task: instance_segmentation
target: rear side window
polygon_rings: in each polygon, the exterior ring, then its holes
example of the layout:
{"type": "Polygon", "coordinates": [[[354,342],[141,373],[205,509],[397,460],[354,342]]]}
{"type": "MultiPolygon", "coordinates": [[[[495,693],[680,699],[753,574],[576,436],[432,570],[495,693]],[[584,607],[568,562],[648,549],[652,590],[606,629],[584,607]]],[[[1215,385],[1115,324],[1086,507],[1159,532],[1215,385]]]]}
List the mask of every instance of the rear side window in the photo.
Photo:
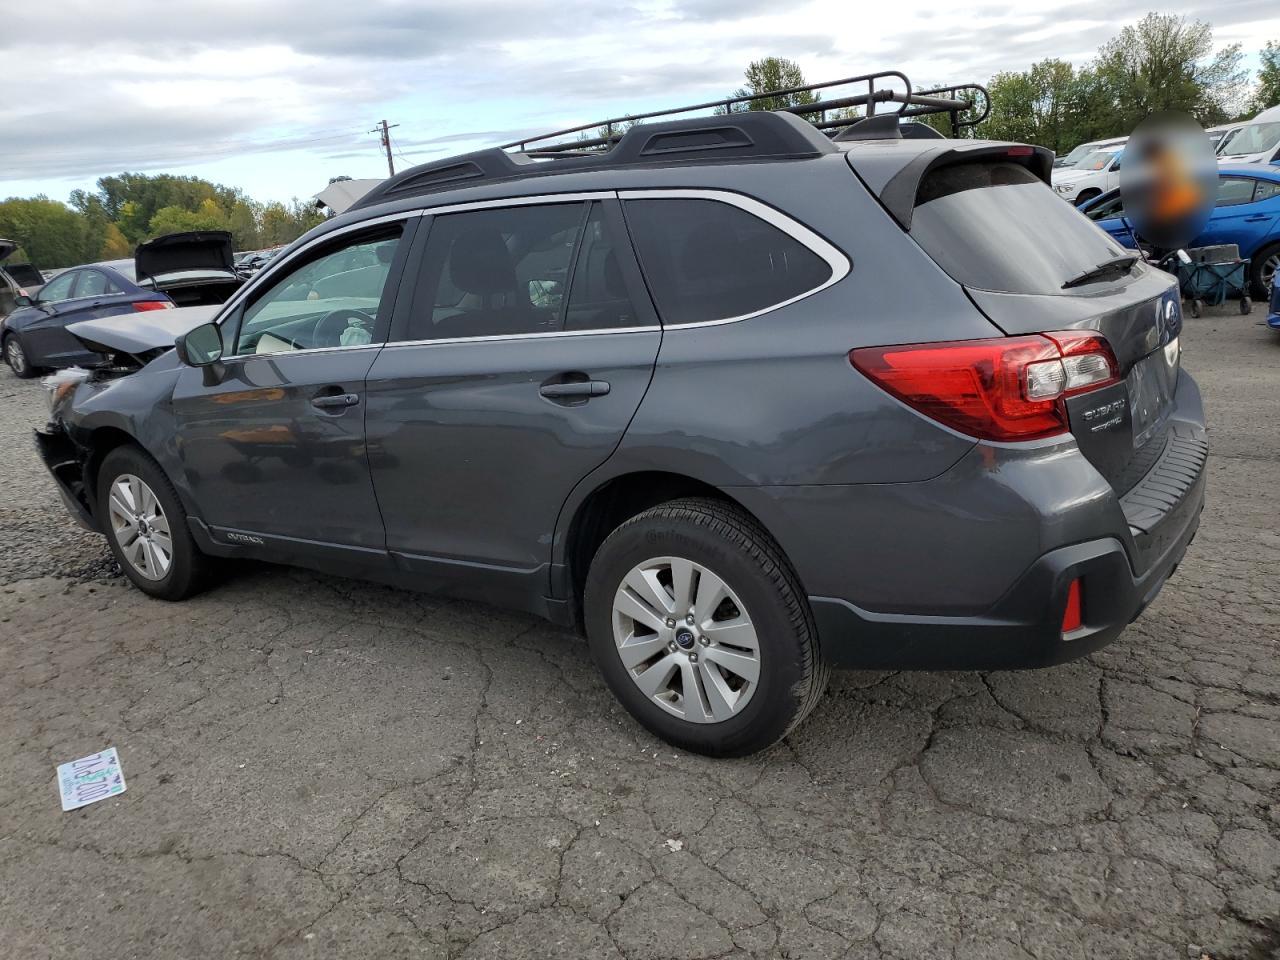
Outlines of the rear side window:
{"type": "Polygon", "coordinates": [[[956,164],[931,171],[921,180],[909,234],[954,280],[976,289],[1029,294],[1062,294],[1063,284],[1104,262],[1131,253],[1048,188],[1024,166],[1009,162],[956,164]]]}
{"type": "Polygon", "coordinates": [[[564,329],[573,331],[623,328],[637,325],[637,315],[626,286],[620,257],[629,256],[629,251],[620,245],[626,242],[615,237],[600,202],[592,204],[573,272],[569,301],[567,306],[564,329]]]}
{"type": "Polygon", "coordinates": [[[82,297],[102,295],[108,293],[108,282],[105,275],[96,271],[87,271],[82,274],[79,286],[77,290],[77,296],[82,297]]]}
{"type": "Polygon", "coordinates": [[[1255,180],[1241,178],[1223,177],[1219,182],[1218,194],[1215,205],[1220,207],[1237,205],[1252,202],[1254,195],[1255,180]]]}
{"type": "Polygon", "coordinates": [[[1273,198],[1280,195],[1280,183],[1263,180],[1259,180],[1256,184],[1255,191],[1253,195],[1253,201],[1256,202],[1273,198]]]}
{"type": "Polygon", "coordinates": [[[626,216],[649,287],[665,324],[688,324],[749,316],[790,301],[825,284],[833,273],[828,262],[795,238],[741,208],[715,200],[684,198],[629,199],[625,204],[626,216]]]}
{"type": "Polygon", "coordinates": [[[471,211],[437,216],[432,222],[415,289],[408,340],[422,340],[513,335],[560,330],[573,253],[587,213],[586,203],[566,203],[471,211]]]}

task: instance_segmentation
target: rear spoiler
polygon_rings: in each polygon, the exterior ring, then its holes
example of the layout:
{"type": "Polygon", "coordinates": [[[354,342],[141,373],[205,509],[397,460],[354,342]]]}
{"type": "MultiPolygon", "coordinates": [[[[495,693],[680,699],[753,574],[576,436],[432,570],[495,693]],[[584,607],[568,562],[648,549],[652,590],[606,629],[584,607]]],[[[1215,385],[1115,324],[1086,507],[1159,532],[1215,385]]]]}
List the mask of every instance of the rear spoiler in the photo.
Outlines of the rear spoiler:
{"type": "Polygon", "coordinates": [[[981,141],[970,144],[944,141],[934,149],[922,151],[881,185],[867,184],[877,193],[882,204],[905,230],[910,230],[913,210],[920,183],[928,173],[941,167],[965,163],[1001,160],[1015,162],[1025,167],[1047,185],[1050,183],[1054,153],[1047,148],[1015,143],[981,141]]]}

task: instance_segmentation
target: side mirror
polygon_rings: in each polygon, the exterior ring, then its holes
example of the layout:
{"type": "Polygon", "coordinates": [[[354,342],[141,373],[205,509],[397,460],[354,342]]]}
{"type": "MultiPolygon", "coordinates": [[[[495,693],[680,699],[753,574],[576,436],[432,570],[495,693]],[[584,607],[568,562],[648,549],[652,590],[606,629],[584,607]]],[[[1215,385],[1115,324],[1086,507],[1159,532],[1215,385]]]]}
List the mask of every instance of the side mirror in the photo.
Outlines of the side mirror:
{"type": "Polygon", "coordinates": [[[222,332],[217,324],[210,322],[196,327],[176,339],[175,346],[182,361],[193,367],[207,367],[219,361],[223,354],[222,332]]]}
{"type": "Polygon", "coordinates": [[[26,294],[21,294],[14,297],[14,301],[15,307],[27,307],[35,305],[38,301],[26,294]]]}

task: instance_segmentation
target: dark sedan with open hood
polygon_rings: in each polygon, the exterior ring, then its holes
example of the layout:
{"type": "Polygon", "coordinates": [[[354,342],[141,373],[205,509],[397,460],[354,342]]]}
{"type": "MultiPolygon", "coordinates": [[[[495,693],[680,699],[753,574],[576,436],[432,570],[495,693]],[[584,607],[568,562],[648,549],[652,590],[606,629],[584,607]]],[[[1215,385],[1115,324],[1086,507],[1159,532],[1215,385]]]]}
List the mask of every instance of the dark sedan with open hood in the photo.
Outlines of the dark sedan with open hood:
{"type": "Polygon", "coordinates": [[[200,231],[163,236],[138,246],[134,259],[102,262],[69,269],[58,275],[33,297],[18,296],[15,310],[0,323],[0,344],[6,361],[18,377],[31,377],[43,369],[98,365],[112,361],[110,355],[89,347],[69,329],[82,322],[114,318],[115,326],[124,329],[146,325],[142,319],[154,311],[183,307],[216,306],[226,301],[243,281],[233,267],[231,235],[224,231],[200,231]]]}

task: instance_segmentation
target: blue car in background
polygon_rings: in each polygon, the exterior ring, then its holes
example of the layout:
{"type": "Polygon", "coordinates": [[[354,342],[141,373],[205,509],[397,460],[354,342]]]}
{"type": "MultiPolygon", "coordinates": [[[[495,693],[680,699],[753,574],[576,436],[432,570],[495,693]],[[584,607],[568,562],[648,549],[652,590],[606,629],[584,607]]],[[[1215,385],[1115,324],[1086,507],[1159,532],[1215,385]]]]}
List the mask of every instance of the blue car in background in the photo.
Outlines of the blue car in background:
{"type": "MultiPolygon", "coordinates": [[[[1250,279],[1254,294],[1259,299],[1269,296],[1280,265],[1280,167],[1270,166],[1221,166],[1217,201],[1206,227],[1188,246],[1195,247],[1223,244],[1237,244],[1241,258],[1250,258],[1250,279]]],[[[1135,247],[1134,237],[1124,213],[1119,190],[1114,188],[1081,207],[1081,211],[1126,247],[1135,247]]]]}
{"type": "Polygon", "coordinates": [[[36,296],[17,298],[17,307],[0,321],[0,352],[17,377],[30,378],[44,369],[101,363],[103,355],[92,352],[66,330],[67,326],[80,321],[182,306],[221,304],[244,282],[234,268],[231,235],[223,231],[198,231],[161,237],[138,246],[134,258],[79,266],[61,272],[41,288],[36,296]]]}

